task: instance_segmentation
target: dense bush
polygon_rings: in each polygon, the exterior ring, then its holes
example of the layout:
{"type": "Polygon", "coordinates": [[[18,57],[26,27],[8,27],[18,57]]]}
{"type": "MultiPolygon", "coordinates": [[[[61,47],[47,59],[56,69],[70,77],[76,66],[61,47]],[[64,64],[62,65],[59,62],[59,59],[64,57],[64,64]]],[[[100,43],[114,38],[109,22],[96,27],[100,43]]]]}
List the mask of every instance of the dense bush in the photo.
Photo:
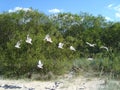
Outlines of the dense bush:
{"type": "Polygon", "coordinates": [[[9,77],[14,77],[14,76],[18,77],[25,74],[29,72],[46,74],[49,72],[51,72],[57,75],[60,75],[64,73],[69,70],[71,70],[73,66],[76,66],[86,71],[90,68],[91,68],[96,71],[101,71],[102,67],[104,72],[111,72],[115,73],[120,74],[120,56],[119,58],[120,41],[119,37],[120,31],[120,23],[118,22],[110,22],[106,21],[104,17],[100,16],[96,17],[86,13],[80,13],[80,15],[68,13],[62,13],[50,15],[48,16],[43,13],[38,12],[37,10],[27,11],[20,10],[20,11],[9,13],[7,12],[0,14],[0,52],[1,52],[0,57],[0,73],[1,75],[5,75],[9,77]],[[44,39],[46,35],[47,33],[51,36],[53,43],[46,42],[44,39]],[[25,42],[26,39],[28,34],[29,34],[32,39],[32,45],[25,42]],[[37,66],[39,60],[41,60],[44,65],[43,64],[43,69],[39,69],[37,66]],[[21,40],[21,44],[19,49],[15,48],[15,44],[21,40]],[[95,47],[91,47],[86,44],[86,42],[95,43],[96,45],[95,47]],[[60,42],[64,43],[63,49],[58,48],[58,43],[60,42]],[[89,57],[95,58],[94,60],[90,62],[86,60],[89,57]],[[76,51],[73,51],[69,50],[70,46],[71,46],[75,47],[76,51]],[[108,51],[99,47],[104,46],[108,47],[109,51],[108,51]]]}

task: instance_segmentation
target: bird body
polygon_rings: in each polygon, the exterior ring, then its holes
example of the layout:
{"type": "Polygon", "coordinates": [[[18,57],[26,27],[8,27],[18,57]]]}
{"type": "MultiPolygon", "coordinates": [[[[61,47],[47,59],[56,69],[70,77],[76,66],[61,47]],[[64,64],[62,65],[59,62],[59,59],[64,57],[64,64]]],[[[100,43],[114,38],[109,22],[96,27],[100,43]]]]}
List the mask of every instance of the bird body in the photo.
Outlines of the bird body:
{"type": "Polygon", "coordinates": [[[27,36],[26,43],[32,44],[32,40],[29,36],[29,33],[27,36]]]}
{"type": "Polygon", "coordinates": [[[72,46],[70,46],[70,50],[75,51],[77,50],[72,46]]]}
{"type": "Polygon", "coordinates": [[[88,42],[85,43],[91,47],[95,47],[96,44],[92,44],[88,42]]]}
{"type": "Polygon", "coordinates": [[[50,34],[47,34],[44,39],[45,40],[48,42],[52,43],[54,41],[52,41],[50,36],[48,35],[50,34]]]}
{"type": "Polygon", "coordinates": [[[94,59],[92,58],[88,58],[89,61],[92,61],[94,59]]]}
{"type": "Polygon", "coordinates": [[[58,49],[59,48],[63,49],[63,46],[64,44],[60,42],[58,45],[58,49]]]}
{"type": "Polygon", "coordinates": [[[43,68],[43,65],[39,59],[38,66],[37,64],[38,68],[43,68]]]}

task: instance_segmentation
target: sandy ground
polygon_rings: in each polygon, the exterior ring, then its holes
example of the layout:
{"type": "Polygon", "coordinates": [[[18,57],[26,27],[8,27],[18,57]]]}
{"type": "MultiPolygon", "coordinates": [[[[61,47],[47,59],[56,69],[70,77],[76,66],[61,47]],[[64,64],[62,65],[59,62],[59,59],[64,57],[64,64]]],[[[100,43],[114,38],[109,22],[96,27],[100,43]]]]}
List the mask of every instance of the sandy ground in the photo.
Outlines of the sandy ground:
{"type": "Polygon", "coordinates": [[[77,77],[73,77],[67,78],[63,78],[51,81],[36,81],[28,79],[24,80],[23,79],[19,80],[9,80],[7,79],[8,80],[1,79],[0,82],[0,90],[99,90],[100,86],[102,89],[106,84],[105,80],[104,79],[94,78],[88,78],[81,76],[77,77]]]}

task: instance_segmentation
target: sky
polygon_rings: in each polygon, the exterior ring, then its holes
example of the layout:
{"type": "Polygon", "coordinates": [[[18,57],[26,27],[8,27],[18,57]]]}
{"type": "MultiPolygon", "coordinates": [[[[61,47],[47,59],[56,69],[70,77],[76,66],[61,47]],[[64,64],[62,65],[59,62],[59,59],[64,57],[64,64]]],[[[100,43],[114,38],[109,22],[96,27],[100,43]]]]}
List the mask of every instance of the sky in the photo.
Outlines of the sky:
{"type": "Polygon", "coordinates": [[[5,12],[3,11],[14,12],[17,10],[21,9],[25,10],[29,10],[30,7],[34,8],[32,9],[36,9],[40,12],[42,12],[48,15],[50,14],[62,12],[69,12],[75,14],[80,14],[80,12],[86,12],[95,16],[100,15],[104,16],[107,20],[112,21],[120,21],[120,0],[1,0],[0,3],[0,13],[5,12]]]}

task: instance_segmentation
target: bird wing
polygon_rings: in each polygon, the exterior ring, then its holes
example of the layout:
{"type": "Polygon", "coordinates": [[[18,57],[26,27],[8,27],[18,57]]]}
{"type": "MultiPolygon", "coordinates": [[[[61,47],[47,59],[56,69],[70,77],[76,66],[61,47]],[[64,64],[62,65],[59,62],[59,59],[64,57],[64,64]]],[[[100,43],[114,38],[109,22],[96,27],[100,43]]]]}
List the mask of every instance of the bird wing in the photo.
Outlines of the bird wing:
{"type": "Polygon", "coordinates": [[[18,41],[16,45],[19,46],[20,46],[20,41],[18,41]]]}
{"type": "Polygon", "coordinates": [[[86,44],[90,45],[89,41],[88,43],[87,41],[86,44]]]}
{"type": "Polygon", "coordinates": [[[42,65],[36,65],[40,68],[43,68],[42,65]]]}
{"type": "Polygon", "coordinates": [[[39,60],[38,64],[42,66],[43,66],[43,63],[42,65],[41,60],[39,60]]]}
{"type": "Polygon", "coordinates": [[[31,42],[32,40],[29,36],[28,40],[31,42]]]}
{"type": "Polygon", "coordinates": [[[45,39],[48,39],[50,37],[48,33],[45,37],[45,39]]]}
{"type": "Polygon", "coordinates": [[[99,47],[102,48],[103,48],[107,50],[108,52],[108,48],[104,46],[99,47]]]}
{"type": "Polygon", "coordinates": [[[70,46],[70,49],[75,51],[75,48],[72,46],[70,46]]]}
{"type": "Polygon", "coordinates": [[[59,43],[59,46],[63,47],[61,46],[65,45],[63,43],[59,43]]]}

